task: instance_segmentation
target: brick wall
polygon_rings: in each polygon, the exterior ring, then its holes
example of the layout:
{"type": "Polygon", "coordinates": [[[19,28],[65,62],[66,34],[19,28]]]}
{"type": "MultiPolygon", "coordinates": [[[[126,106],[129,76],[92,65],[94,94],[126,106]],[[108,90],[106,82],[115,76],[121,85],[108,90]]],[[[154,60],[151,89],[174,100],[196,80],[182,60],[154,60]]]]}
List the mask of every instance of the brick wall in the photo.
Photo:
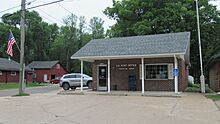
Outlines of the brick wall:
{"type": "Polygon", "coordinates": [[[0,83],[6,83],[7,82],[7,78],[6,73],[8,72],[2,71],[2,75],[0,75],[0,83]]]}
{"type": "Polygon", "coordinates": [[[218,85],[218,89],[217,89],[219,93],[220,91],[220,62],[217,63],[219,63],[218,72],[218,83],[217,81],[218,85]]]}
{"type": "MultiPolygon", "coordinates": [[[[14,82],[13,83],[15,82],[16,83],[20,82],[19,81],[19,73],[20,72],[16,71],[16,75],[11,75],[11,71],[2,71],[2,75],[0,75],[0,83],[14,82]]],[[[25,75],[25,79],[27,79],[27,82],[32,82],[32,78],[29,77],[32,77],[32,73],[26,73],[25,75]]]]}
{"type": "Polygon", "coordinates": [[[219,92],[220,90],[220,62],[218,63],[216,63],[213,65],[212,66],[209,70],[209,85],[211,89],[217,92],[219,92]]]}
{"type": "MultiPolygon", "coordinates": [[[[113,89],[113,86],[116,85],[118,90],[128,90],[128,76],[131,75],[135,75],[137,79],[137,90],[141,90],[141,85],[139,65],[141,64],[141,59],[126,59],[122,60],[111,60],[110,68],[111,78],[111,89],[113,89]],[[120,65],[125,65],[123,64],[131,65],[127,70],[121,69],[116,65],[120,65]]],[[[173,79],[169,80],[146,80],[145,78],[145,90],[148,91],[173,91],[174,89],[174,81],[173,79]]],[[[187,85],[187,73],[185,63],[183,60],[178,59],[179,77],[179,89],[180,91],[184,91],[187,85]]],[[[103,64],[107,65],[107,60],[98,60],[100,61],[95,61],[93,64],[93,69],[92,73],[93,77],[93,90],[97,90],[97,71],[98,67],[97,65],[103,64]]],[[[174,65],[174,59],[172,58],[156,58],[154,59],[144,59],[144,63],[146,64],[165,63],[173,63],[174,65]]]]}
{"type": "Polygon", "coordinates": [[[51,75],[55,75],[55,77],[60,77],[67,73],[67,71],[62,67],[64,66],[60,66],[60,68],[56,68],[58,67],[55,65],[50,69],[35,69],[36,77],[36,81],[39,82],[44,82],[44,74],[48,75],[47,76],[47,80],[51,80],[51,75]]]}
{"type": "Polygon", "coordinates": [[[4,83],[9,82],[19,82],[19,72],[16,72],[16,75],[11,75],[11,74],[10,70],[9,72],[5,71],[2,71],[2,75],[0,77],[0,82],[4,83]]]}

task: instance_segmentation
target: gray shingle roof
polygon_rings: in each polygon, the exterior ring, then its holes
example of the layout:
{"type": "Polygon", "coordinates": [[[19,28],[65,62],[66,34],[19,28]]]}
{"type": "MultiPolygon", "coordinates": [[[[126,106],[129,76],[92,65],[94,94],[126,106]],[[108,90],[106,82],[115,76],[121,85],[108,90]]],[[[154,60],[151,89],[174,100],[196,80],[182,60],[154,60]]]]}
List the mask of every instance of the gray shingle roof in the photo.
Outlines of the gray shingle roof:
{"type": "Polygon", "coordinates": [[[34,69],[32,68],[37,69],[49,69],[53,67],[53,66],[59,62],[60,61],[34,61],[28,65],[28,67],[34,69]]]}
{"type": "Polygon", "coordinates": [[[127,37],[112,38],[104,39],[98,39],[92,40],[83,47],[70,58],[74,59],[87,58],[93,57],[97,57],[120,56],[130,56],[145,55],[164,54],[181,53],[185,54],[190,41],[190,32],[181,32],[179,33],[160,34],[152,35],[137,36],[127,37]]]}
{"type": "MultiPolygon", "coordinates": [[[[20,64],[13,60],[9,60],[5,58],[0,58],[0,70],[3,71],[19,71],[20,65],[20,64]]],[[[31,69],[27,67],[26,66],[26,71],[31,71],[31,69]]]]}

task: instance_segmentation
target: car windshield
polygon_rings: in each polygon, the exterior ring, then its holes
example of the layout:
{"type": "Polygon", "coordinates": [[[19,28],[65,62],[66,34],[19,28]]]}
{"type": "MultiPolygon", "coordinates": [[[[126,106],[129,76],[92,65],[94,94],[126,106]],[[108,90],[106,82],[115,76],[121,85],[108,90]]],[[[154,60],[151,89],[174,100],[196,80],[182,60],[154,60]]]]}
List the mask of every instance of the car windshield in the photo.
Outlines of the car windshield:
{"type": "Polygon", "coordinates": [[[83,76],[86,78],[90,78],[90,76],[84,74],[83,76]]]}

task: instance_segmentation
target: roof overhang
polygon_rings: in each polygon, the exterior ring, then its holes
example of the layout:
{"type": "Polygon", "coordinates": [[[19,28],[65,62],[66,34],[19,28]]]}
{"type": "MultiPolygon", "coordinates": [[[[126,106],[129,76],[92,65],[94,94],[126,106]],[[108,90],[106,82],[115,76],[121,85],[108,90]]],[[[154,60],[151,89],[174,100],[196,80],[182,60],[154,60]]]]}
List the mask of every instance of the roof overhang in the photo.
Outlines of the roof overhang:
{"type": "Polygon", "coordinates": [[[88,56],[76,57],[72,56],[71,59],[78,59],[83,61],[94,62],[96,60],[100,60],[115,59],[131,59],[146,58],[160,58],[173,57],[175,56],[184,60],[185,59],[184,57],[185,53],[167,53],[163,54],[154,54],[138,55],[124,55],[108,56],[88,56]]]}

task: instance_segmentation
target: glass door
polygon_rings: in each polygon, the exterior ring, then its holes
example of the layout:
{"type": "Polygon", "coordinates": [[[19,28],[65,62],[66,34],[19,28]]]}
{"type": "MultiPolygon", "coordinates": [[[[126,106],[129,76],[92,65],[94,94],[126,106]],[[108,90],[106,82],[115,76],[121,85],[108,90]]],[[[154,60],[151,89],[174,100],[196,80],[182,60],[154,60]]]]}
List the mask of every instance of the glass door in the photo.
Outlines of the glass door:
{"type": "Polygon", "coordinates": [[[107,90],[107,66],[99,66],[98,69],[98,90],[107,90]]]}

